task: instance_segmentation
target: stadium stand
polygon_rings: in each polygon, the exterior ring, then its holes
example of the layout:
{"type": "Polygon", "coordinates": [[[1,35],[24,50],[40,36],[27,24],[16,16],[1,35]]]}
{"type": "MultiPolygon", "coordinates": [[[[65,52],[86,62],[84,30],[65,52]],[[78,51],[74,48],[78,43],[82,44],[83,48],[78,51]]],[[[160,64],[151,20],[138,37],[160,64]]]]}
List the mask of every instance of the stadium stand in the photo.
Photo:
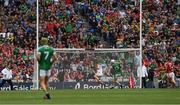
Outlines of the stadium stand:
{"type": "Polygon", "coordinates": [[[139,5],[137,0],[120,1],[121,0],[101,0],[103,1],[95,0],[65,0],[40,0],[40,38],[44,36],[48,37],[51,41],[50,43],[53,47],[58,48],[115,48],[139,48],[139,5]]]}
{"type": "MultiPolygon", "coordinates": [[[[180,25],[180,20],[179,15],[180,17],[180,12],[179,8],[180,4],[175,0],[144,0],[143,3],[143,15],[142,13],[143,19],[142,21],[143,23],[142,29],[143,33],[143,58],[147,60],[150,64],[150,71],[159,70],[169,58],[174,62],[175,72],[176,77],[179,78],[180,66],[179,67],[180,55],[180,51],[179,44],[180,46],[179,40],[180,32],[179,23],[180,25]],[[157,65],[155,66],[153,68],[153,65],[157,65]]],[[[154,72],[155,76],[160,76],[163,72],[161,73],[154,72]]]]}
{"type": "Polygon", "coordinates": [[[23,81],[32,78],[34,61],[34,49],[36,45],[36,9],[35,0],[0,0],[0,64],[2,67],[4,62],[8,63],[8,64],[12,65],[14,79],[18,81],[23,81]]]}

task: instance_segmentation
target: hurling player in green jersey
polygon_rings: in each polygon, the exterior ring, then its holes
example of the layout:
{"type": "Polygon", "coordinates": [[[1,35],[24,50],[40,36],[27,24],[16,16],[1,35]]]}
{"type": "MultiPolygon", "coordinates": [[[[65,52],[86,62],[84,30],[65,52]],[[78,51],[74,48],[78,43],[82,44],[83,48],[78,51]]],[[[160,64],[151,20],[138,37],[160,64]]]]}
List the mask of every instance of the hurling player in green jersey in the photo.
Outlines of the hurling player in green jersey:
{"type": "Polygon", "coordinates": [[[42,88],[45,92],[44,100],[45,99],[50,99],[50,96],[48,90],[49,87],[48,82],[49,78],[51,74],[51,68],[53,64],[57,59],[56,55],[53,48],[49,46],[48,45],[48,39],[46,38],[42,38],[41,41],[40,40],[42,46],[40,48],[39,46],[38,53],[36,56],[39,64],[39,69],[40,79],[39,77],[40,81],[40,84],[42,88]]]}
{"type": "Polygon", "coordinates": [[[121,63],[119,61],[115,61],[113,58],[111,61],[112,71],[111,69],[111,74],[112,74],[114,78],[112,87],[109,88],[112,89],[113,89],[116,84],[120,86],[121,86],[122,89],[122,84],[120,84],[118,78],[122,76],[122,72],[121,63]]]}

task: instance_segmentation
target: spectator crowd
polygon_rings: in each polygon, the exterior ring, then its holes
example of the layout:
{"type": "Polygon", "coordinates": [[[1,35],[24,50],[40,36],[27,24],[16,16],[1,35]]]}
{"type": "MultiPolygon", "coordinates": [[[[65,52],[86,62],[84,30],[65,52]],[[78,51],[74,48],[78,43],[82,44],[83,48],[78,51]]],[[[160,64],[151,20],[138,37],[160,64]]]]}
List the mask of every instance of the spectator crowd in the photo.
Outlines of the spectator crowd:
{"type": "Polygon", "coordinates": [[[40,0],[39,6],[40,18],[39,17],[40,23],[40,40],[42,36],[48,37],[51,42],[49,43],[55,48],[85,48],[89,49],[94,48],[139,48],[139,31],[140,29],[139,24],[140,20],[139,15],[139,5],[138,0],[128,0],[124,1],[118,0],[40,0]]]}
{"type": "Polygon", "coordinates": [[[162,68],[164,68],[164,64],[168,61],[169,58],[173,63],[174,71],[176,77],[180,77],[180,47],[179,49],[180,41],[180,26],[179,28],[180,22],[180,17],[179,19],[180,13],[180,4],[176,1],[178,0],[144,0],[143,3],[143,10],[142,17],[143,17],[142,21],[143,25],[142,24],[142,29],[143,41],[142,39],[143,47],[143,55],[144,61],[148,62],[149,66],[150,72],[154,72],[154,76],[158,76],[165,72],[162,68]]]}
{"type": "Polygon", "coordinates": [[[13,75],[14,79],[18,81],[31,80],[34,69],[34,49],[36,45],[36,0],[0,0],[0,65],[2,69],[5,65],[12,65],[10,66],[11,68],[9,69],[13,69],[13,75]]]}

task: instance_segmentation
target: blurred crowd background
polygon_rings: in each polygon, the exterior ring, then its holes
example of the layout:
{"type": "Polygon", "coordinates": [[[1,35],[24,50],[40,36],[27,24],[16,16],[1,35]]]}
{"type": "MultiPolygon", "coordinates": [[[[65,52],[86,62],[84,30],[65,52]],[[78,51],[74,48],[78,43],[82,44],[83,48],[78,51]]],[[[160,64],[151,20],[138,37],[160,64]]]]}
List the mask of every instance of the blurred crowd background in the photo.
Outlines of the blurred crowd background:
{"type": "MultiPolygon", "coordinates": [[[[143,20],[142,18],[143,25],[142,32],[143,38],[142,42],[143,50],[143,59],[150,63],[149,66],[149,72],[152,72],[164,67],[165,62],[167,62],[169,58],[173,63],[174,69],[174,70],[176,77],[180,77],[180,36],[180,26],[179,28],[180,22],[180,17],[179,19],[180,13],[180,1],[174,0],[144,0],[142,7],[143,9],[142,14],[143,20]]],[[[165,71],[162,71],[158,73],[160,75],[165,73],[165,71]]]]}
{"type": "Polygon", "coordinates": [[[13,69],[13,75],[15,80],[19,81],[23,81],[31,78],[34,70],[34,50],[36,47],[36,0],[0,0],[0,66],[1,70],[4,66],[7,66],[13,69]]]}
{"type": "Polygon", "coordinates": [[[135,48],[139,47],[139,28],[140,30],[139,23],[140,20],[139,15],[139,5],[138,0],[124,0],[126,1],[118,0],[40,0],[39,6],[40,22],[40,40],[42,36],[48,37],[50,41],[50,45],[56,48],[89,48],[87,49],[94,48],[135,48]]]}
{"type": "MultiPolygon", "coordinates": [[[[50,46],[57,48],[84,48],[88,49],[97,48],[140,48],[139,38],[140,25],[139,0],[39,0],[39,40],[43,37],[48,37],[50,46]]],[[[0,70],[5,66],[10,65],[10,67],[13,71],[14,80],[23,82],[32,81],[34,69],[34,53],[36,46],[36,0],[0,0],[0,70]]],[[[179,40],[180,30],[179,26],[180,22],[180,2],[176,0],[143,0],[142,13],[142,32],[143,62],[148,62],[149,66],[148,69],[149,73],[153,73],[152,77],[157,77],[161,75],[161,73],[157,72],[158,68],[163,67],[168,58],[174,62],[174,69],[176,77],[180,77],[180,67],[179,63],[180,59],[180,55],[179,40]]],[[[140,60],[139,52],[127,52],[123,53],[113,52],[111,53],[103,53],[91,54],[89,53],[85,54],[59,53],[59,57],[61,60],[56,63],[53,68],[51,81],[57,80],[70,81],[86,80],[91,78],[90,74],[97,64],[102,64],[105,68],[108,68],[110,59],[114,59],[119,60],[122,64],[122,68],[124,72],[124,78],[125,77],[133,73],[137,78],[137,70],[140,60]]],[[[107,69],[107,73],[106,77],[111,77],[107,69]]]]}

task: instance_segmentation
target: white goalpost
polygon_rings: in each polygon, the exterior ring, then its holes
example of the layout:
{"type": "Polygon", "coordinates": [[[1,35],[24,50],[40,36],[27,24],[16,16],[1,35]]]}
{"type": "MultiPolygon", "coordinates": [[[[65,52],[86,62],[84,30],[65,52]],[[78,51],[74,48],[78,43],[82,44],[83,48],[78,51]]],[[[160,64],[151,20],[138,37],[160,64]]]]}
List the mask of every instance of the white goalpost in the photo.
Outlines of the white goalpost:
{"type": "MultiPolygon", "coordinates": [[[[143,61],[142,52],[143,54],[142,49],[142,4],[143,0],[140,0],[140,55],[141,59],[140,66],[140,71],[142,68],[142,59],[143,61]]],[[[142,78],[140,78],[140,88],[142,88],[142,78]]]]}
{"type": "MultiPolygon", "coordinates": [[[[92,53],[99,54],[98,56],[102,55],[100,54],[112,53],[116,53],[122,55],[120,54],[124,55],[121,53],[125,53],[134,52],[132,53],[139,52],[140,54],[140,60],[139,65],[141,69],[142,67],[142,0],[140,0],[140,30],[139,34],[140,38],[140,44],[139,48],[128,48],[112,49],[102,48],[104,49],[99,48],[101,49],[95,48],[97,49],[87,49],[89,50],[81,48],[80,49],[72,48],[66,48],[60,49],[56,48],[53,50],[59,54],[65,53],[65,54],[69,53],[70,54],[77,54],[84,53],[82,54],[92,53]]],[[[37,0],[36,5],[36,20],[37,18],[36,27],[36,42],[37,40],[36,45],[36,50],[34,52],[34,59],[35,57],[35,56],[38,50],[39,46],[39,7],[38,9],[39,4],[39,0],[37,0]]],[[[39,76],[38,63],[35,59],[34,62],[34,67],[33,84],[33,88],[37,90],[39,89],[39,76]]],[[[139,88],[143,87],[141,86],[142,82],[141,78],[140,77],[138,81],[139,83],[139,88]]]]}
{"type": "Polygon", "coordinates": [[[34,66],[33,81],[33,89],[38,90],[39,88],[39,76],[38,63],[36,59],[36,55],[38,51],[39,47],[39,7],[38,9],[39,5],[39,0],[37,0],[36,3],[36,49],[34,51],[34,66]]]}

